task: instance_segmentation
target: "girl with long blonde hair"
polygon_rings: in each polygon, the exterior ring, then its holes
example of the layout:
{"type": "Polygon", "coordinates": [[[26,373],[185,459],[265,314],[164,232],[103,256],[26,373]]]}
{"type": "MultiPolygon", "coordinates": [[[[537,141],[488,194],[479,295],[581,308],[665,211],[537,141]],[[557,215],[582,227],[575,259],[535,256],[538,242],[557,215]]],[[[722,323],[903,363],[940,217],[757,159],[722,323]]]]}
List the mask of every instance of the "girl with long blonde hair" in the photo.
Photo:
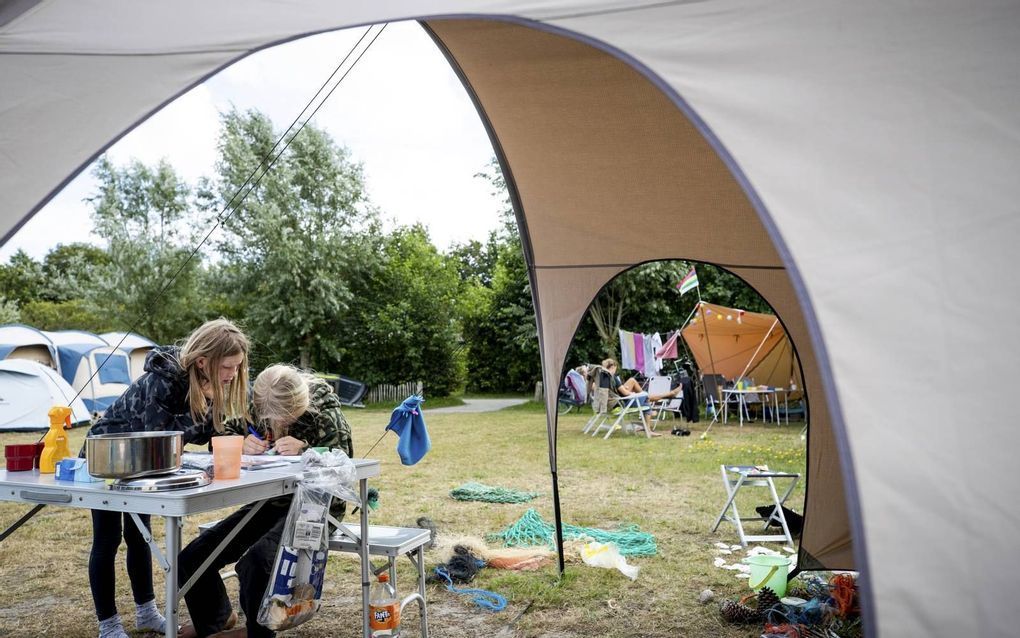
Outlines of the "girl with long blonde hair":
{"type": "MultiPolygon", "coordinates": [[[[207,443],[213,435],[225,432],[224,423],[229,419],[247,419],[249,415],[247,400],[249,339],[242,330],[227,319],[208,321],[191,333],[181,346],[156,347],[147,355],[143,374],[113,403],[90,431],[88,435],[166,430],[183,432],[183,443],[207,443]]],[[[89,578],[100,629],[100,638],[129,638],[115,604],[115,558],[122,536],[127,546],[127,569],[136,606],[135,623],[138,629],[165,632],[165,620],[156,608],[152,580],[151,551],[128,514],[100,510],[92,510],[93,542],[89,563],[89,578]]],[[[150,528],[149,515],[141,515],[142,522],[150,528]]]]}

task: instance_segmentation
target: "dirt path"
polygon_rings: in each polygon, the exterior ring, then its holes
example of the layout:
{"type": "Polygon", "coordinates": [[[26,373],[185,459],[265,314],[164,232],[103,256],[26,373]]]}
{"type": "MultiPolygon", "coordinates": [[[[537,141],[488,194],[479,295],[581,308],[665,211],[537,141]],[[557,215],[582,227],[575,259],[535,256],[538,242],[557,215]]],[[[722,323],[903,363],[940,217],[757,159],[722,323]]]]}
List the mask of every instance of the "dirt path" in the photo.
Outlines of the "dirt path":
{"type": "Polygon", "coordinates": [[[433,409],[429,410],[426,403],[425,414],[438,413],[472,413],[489,412],[501,410],[505,408],[526,403],[526,399],[464,399],[464,405],[433,409]]]}

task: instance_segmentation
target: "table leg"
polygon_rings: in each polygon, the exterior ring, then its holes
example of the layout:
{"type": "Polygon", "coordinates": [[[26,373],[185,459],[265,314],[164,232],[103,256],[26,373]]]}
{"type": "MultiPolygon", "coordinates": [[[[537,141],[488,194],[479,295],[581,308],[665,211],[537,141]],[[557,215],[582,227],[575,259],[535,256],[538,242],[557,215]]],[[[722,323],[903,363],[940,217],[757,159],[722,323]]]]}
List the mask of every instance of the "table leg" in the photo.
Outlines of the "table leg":
{"type": "Polygon", "coordinates": [[[0,534],[0,542],[1,542],[26,522],[32,518],[38,512],[45,507],[45,504],[38,504],[31,510],[16,521],[0,534]]]}
{"type": "Polygon", "coordinates": [[[165,582],[166,608],[165,616],[166,620],[165,638],[176,638],[178,625],[178,610],[179,606],[178,591],[178,560],[181,547],[181,527],[182,521],[181,517],[166,516],[165,521],[165,539],[166,559],[168,563],[165,582]]]}
{"type": "Polygon", "coordinates": [[[359,494],[362,504],[360,508],[360,536],[361,540],[359,548],[362,590],[362,612],[363,638],[370,638],[369,617],[369,594],[370,582],[369,547],[368,498],[367,479],[361,479],[359,483],[359,494]]]}

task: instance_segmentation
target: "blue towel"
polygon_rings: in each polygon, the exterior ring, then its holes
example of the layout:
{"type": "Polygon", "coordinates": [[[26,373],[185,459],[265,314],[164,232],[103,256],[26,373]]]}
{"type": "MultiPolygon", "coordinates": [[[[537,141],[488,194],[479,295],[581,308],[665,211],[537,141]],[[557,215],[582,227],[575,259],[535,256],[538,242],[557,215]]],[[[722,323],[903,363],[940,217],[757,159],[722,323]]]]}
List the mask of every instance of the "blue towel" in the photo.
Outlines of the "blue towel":
{"type": "Polygon", "coordinates": [[[418,395],[412,395],[403,401],[392,413],[390,422],[386,428],[395,432],[400,437],[396,448],[403,465],[415,465],[431,448],[431,443],[424,419],[420,408],[423,398],[418,395]]]}

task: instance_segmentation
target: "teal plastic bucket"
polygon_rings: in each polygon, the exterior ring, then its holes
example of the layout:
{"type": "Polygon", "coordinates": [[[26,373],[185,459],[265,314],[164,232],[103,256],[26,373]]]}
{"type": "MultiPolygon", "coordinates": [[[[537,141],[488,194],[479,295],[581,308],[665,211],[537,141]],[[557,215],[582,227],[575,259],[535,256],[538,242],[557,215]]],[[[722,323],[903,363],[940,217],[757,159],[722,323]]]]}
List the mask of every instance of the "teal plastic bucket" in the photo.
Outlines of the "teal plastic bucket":
{"type": "Polygon", "coordinates": [[[749,586],[756,592],[767,586],[780,598],[785,596],[787,588],[787,578],[791,561],[788,557],[780,556],[759,555],[746,558],[742,561],[750,566],[749,586]]]}

